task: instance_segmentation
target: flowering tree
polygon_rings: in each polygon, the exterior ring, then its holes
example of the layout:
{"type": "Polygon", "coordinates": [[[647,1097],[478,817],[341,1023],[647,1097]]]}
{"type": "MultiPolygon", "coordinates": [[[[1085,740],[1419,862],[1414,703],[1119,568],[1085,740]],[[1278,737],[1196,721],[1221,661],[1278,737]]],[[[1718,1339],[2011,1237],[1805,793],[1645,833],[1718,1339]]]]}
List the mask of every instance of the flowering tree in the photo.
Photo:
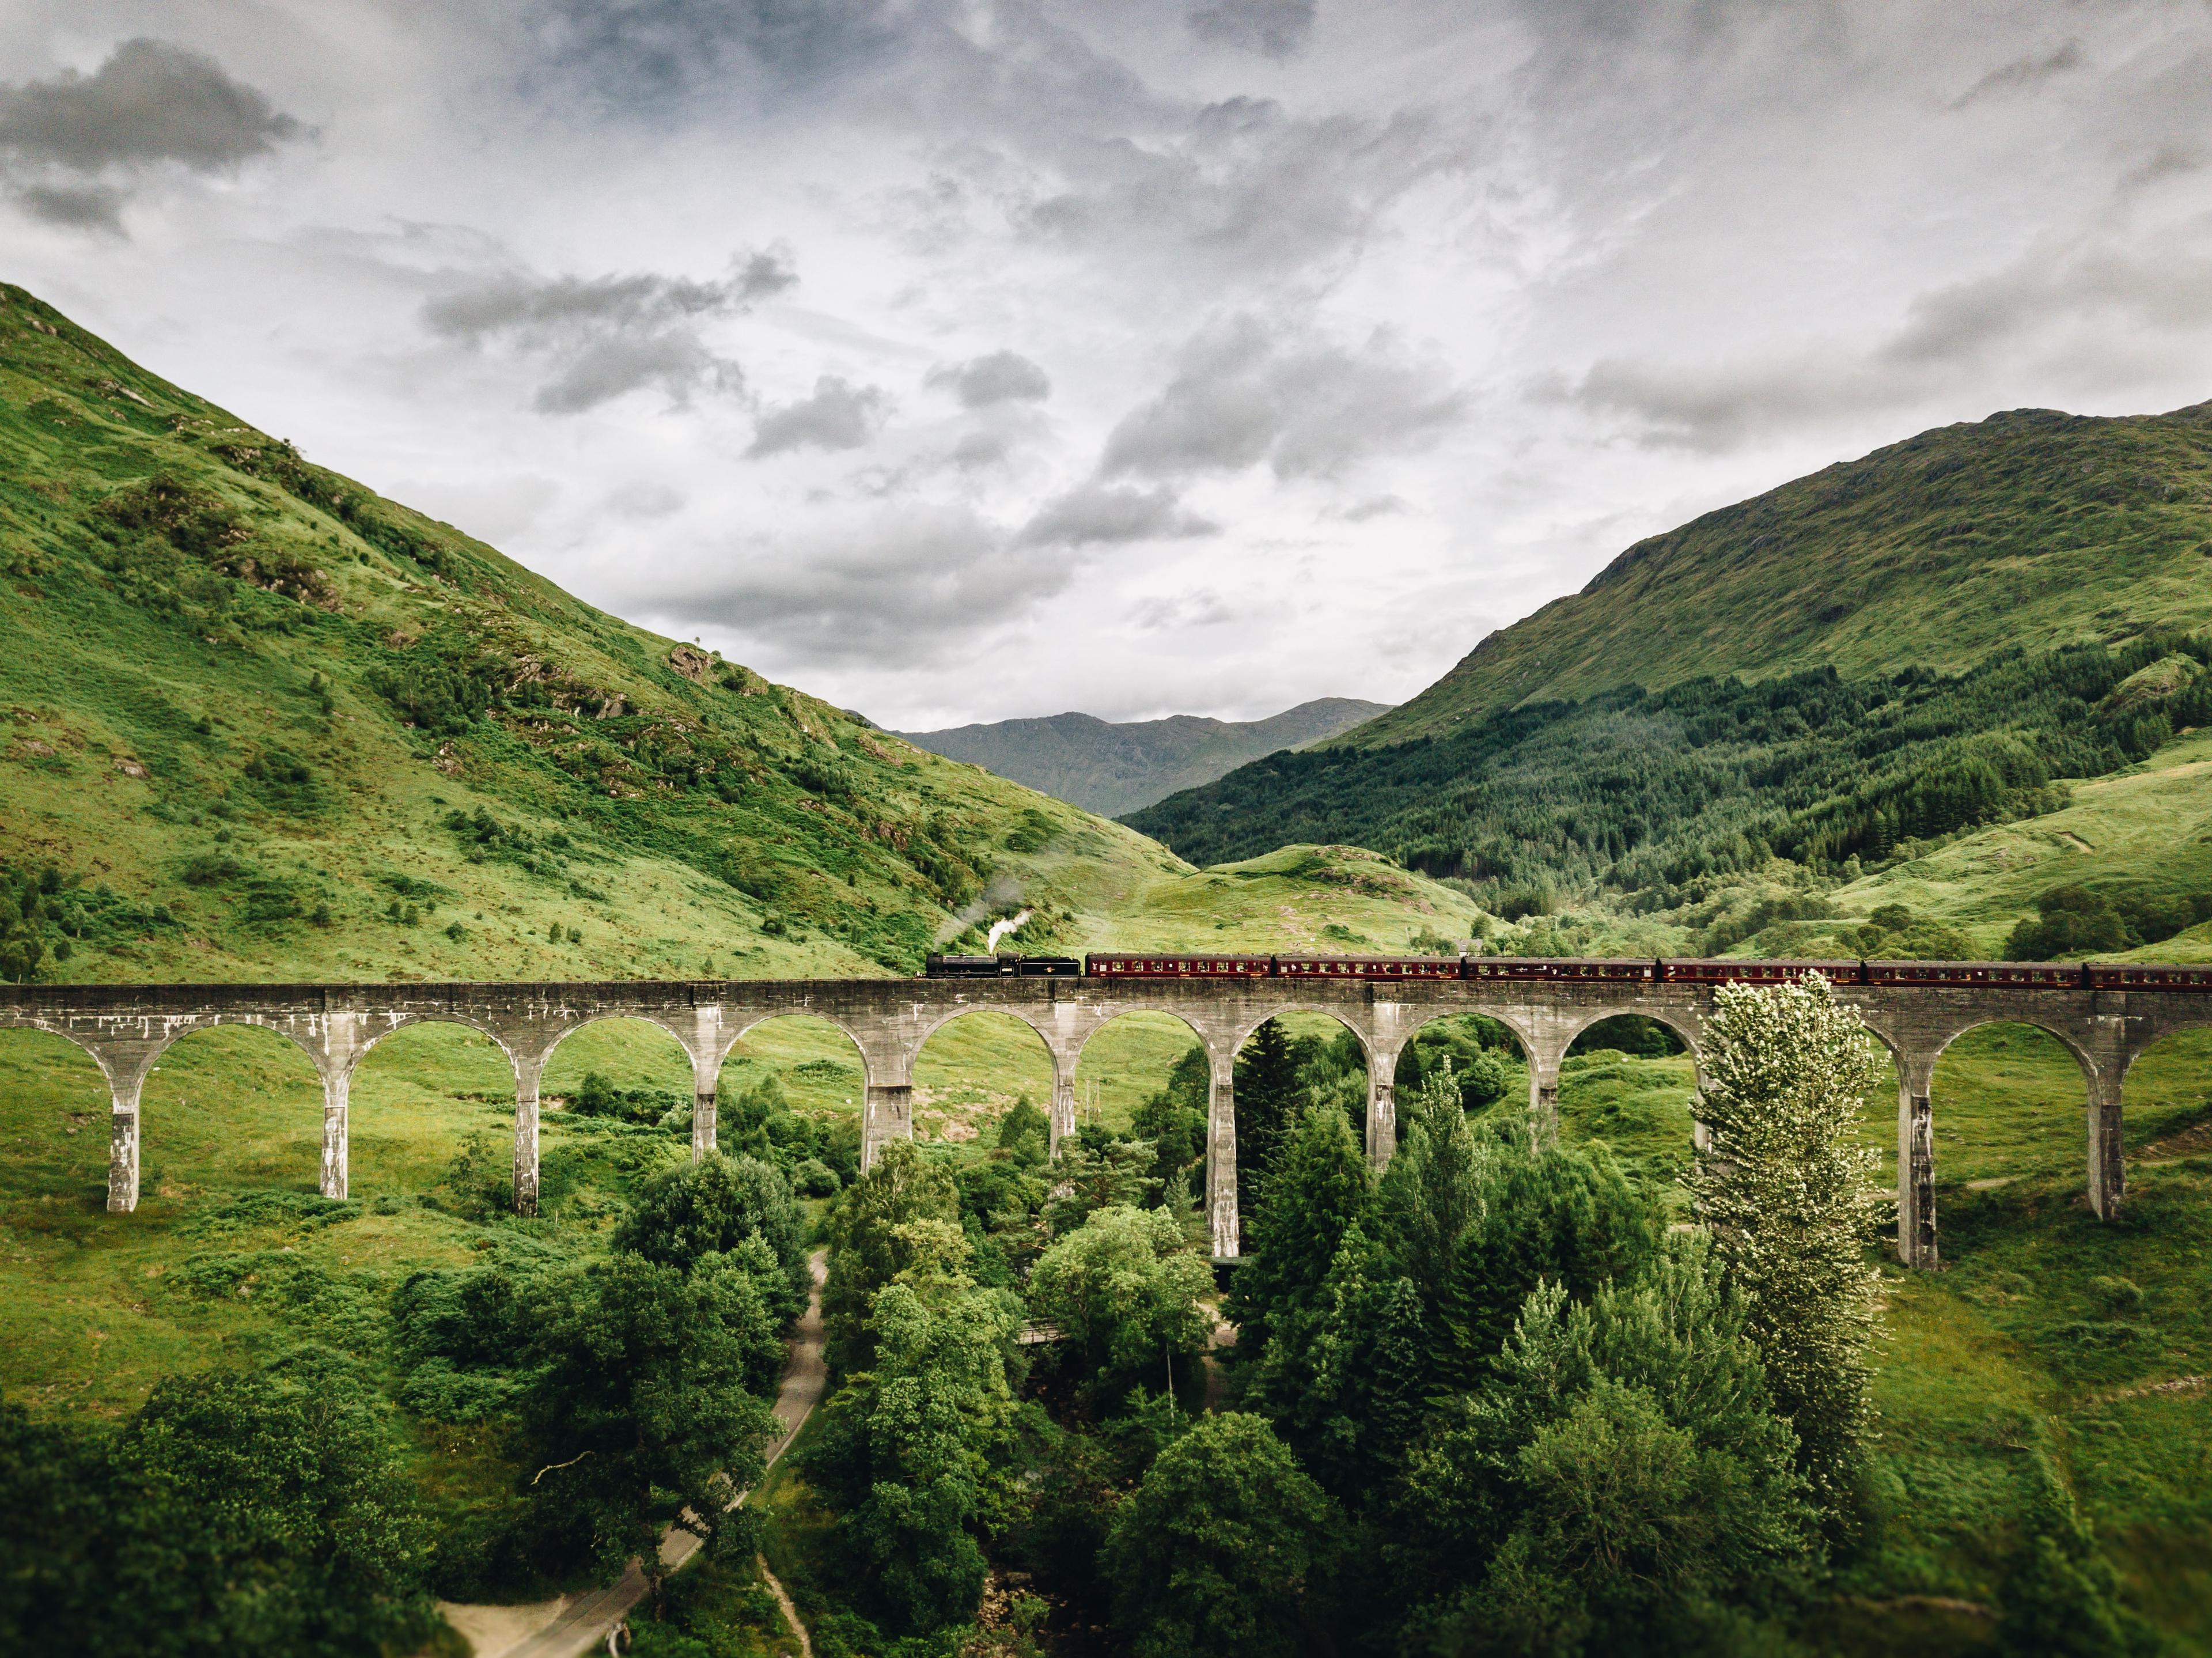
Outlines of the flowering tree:
{"type": "Polygon", "coordinates": [[[1797,1431],[1800,1465],[1822,1508],[1839,1520],[1848,1513],[1873,1423],[1868,1350],[1873,1334],[1876,1274],[1866,1258],[1884,1198],[1874,1178],[1880,1157],[1856,1142],[1862,1097],[1880,1073],[1881,1056],[1856,1011],[1836,1002],[1825,978],[1808,973],[1800,982],[1768,987],[1729,986],[1718,990],[1708,1024],[1698,1115],[1711,1133],[1690,1179],[1698,1215],[1712,1232],[1723,1267],[1750,1299],[1749,1330],[1761,1351],[1775,1406],[1797,1431]]]}

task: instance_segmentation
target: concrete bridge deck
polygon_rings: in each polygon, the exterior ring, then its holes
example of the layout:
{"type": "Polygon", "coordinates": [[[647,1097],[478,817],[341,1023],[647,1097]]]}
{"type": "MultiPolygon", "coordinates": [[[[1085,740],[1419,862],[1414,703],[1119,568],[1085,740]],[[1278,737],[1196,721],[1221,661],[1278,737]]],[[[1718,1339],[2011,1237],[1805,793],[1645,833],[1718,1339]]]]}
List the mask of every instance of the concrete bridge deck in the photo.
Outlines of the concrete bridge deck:
{"type": "MultiPolygon", "coordinates": [[[[1533,1117],[1540,1133],[1555,1127],[1559,1066],[1575,1037],[1601,1018],[1633,1012],[1675,1030],[1697,1059],[1715,987],[1687,984],[1493,981],[1005,979],[0,987],[0,1027],[51,1030],[85,1049],[100,1067],[112,1095],[108,1208],[126,1213],[138,1199],[142,1085],[164,1048],[192,1032],[229,1023],[258,1025],[285,1035],[315,1063],[325,1096],[320,1190],[332,1198],[347,1194],[348,1096],[354,1068],[381,1038],[411,1023],[447,1021],[482,1031],[506,1053],[516,1081],[514,1198],[519,1212],[535,1213],[538,1187],[538,1082],[561,1040],[598,1019],[640,1018],[665,1029],[689,1054],[695,1069],[694,1157],[715,1145],[715,1086],[724,1056],[753,1025],[794,1013],[829,1020],[851,1036],[864,1066],[863,1163],[890,1138],[911,1138],[911,1066],[928,1035],[952,1017],[985,1009],[1013,1016],[1036,1029],[1053,1060],[1052,1144],[1073,1132],[1076,1064],[1088,1039],[1112,1018],[1137,1011],[1168,1013],[1187,1023],[1212,1060],[1206,1188],[1214,1254],[1239,1253],[1232,1061],[1245,1040],[1269,1016],[1300,1010],[1330,1014],[1354,1032],[1369,1060],[1368,1153],[1381,1167],[1396,1143],[1392,1078],[1399,1052],[1426,1022],[1451,1014],[1482,1013],[1510,1029],[1528,1057],[1533,1117]]],[[[1910,1265],[1937,1264],[1930,1079],[1943,1048],[1966,1030],[1990,1023],[2023,1023],[2050,1031],[2073,1053],[2084,1074],[2087,1198],[2100,1217],[2117,1216],[2125,1193],[2121,1082],[2136,1056],[2173,1030],[2212,1023],[2212,991],[1841,985],[1837,989],[1894,1058],[1899,1078],[1899,1253],[1910,1265]]]]}

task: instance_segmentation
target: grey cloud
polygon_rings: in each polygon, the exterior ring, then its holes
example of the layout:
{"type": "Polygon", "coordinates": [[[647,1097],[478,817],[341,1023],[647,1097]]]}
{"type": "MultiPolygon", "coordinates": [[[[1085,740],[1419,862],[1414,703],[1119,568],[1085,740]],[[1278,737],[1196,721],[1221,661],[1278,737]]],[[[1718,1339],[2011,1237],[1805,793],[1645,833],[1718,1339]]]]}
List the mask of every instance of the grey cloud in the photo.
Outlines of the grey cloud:
{"type": "Polygon", "coordinates": [[[631,481],[617,487],[605,497],[605,505],[609,511],[622,517],[640,519],[656,519],[667,517],[681,510],[688,500],[682,492],[666,485],[646,481],[631,481]]]}
{"type": "Polygon", "coordinates": [[[971,471],[994,465],[1006,459],[1012,448],[1008,440],[1000,434],[979,432],[964,434],[955,445],[948,456],[953,465],[963,471],[971,471]]]}
{"type": "Polygon", "coordinates": [[[1466,165],[1467,135],[1448,131],[1426,115],[1402,111],[1379,120],[1342,114],[1312,119],[1293,118],[1272,100],[1239,96],[1200,108],[1148,142],[1121,135],[1104,141],[1071,141],[1059,147],[1060,189],[1036,192],[1012,210],[1017,228],[1036,240],[1122,258],[1149,254],[1210,286],[1219,270],[1253,274],[1352,255],[1382,214],[1421,181],[1466,165]]]}
{"type": "Polygon", "coordinates": [[[793,255],[789,248],[780,246],[753,252],[741,258],[734,281],[737,300],[742,304],[772,296],[797,285],[798,276],[793,255]]]}
{"type": "Polygon", "coordinates": [[[2081,67],[2086,60],[2079,42],[2070,39],[2046,54],[2021,58],[1990,71],[1949,106],[1954,111],[1962,110],[1986,98],[2021,90],[2081,67]]]}
{"type": "Polygon", "coordinates": [[[748,60],[793,79],[814,80],[882,53],[897,41],[902,10],[880,0],[550,0],[531,13],[531,23],[539,52],[551,69],[581,79],[611,102],[630,107],[662,102],[722,84],[748,60]]]}
{"type": "Polygon", "coordinates": [[[1784,428],[1909,408],[1977,379],[1993,362],[2010,363],[2015,378],[2030,367],[2040,387],[2100,388],[2136,363],[2202,353],[2212,345],[2212,249],[2167,237],[2125,257],[2100,250],[2060,257],[2039,248],[2005,270],[1923,294],[1889,338],[1859,349],[1826,341],[1785,353],[1692,365],[1646,359],[1602,359],[1562,396],[1584,407],[1626,416],[1640,425],[1647,445],[1721,451],[1784,428]]]}
{"type": "Polygon", "coordinates": [[[1218,535],[1219,525],[1183,509],[1173,492],[1164,486],[1150,490],[1089,482],[1046,504],[1021,531],[1017,539],[1025,545],[1082,545],[1218,535]]]}
{"type": "Polygon", "coordinates": [[[632,337],[620,336],[593,340],[583,344],[533,396],[531,405],[540,413],[572,414],[582,412],[634,391],[656,389],[679,404],[699,390],[732,392],[742,388],[742,375],[736,364],[714,355],[700,341],[685,333],[665,333],[632,337]]]}
{"type": "Polygon", "coordinates": [[[1186,21],[1193,33],[1202,39],[1275,58],[1291,56],[1304,45],[1316,17],[1316,0],[1202,0],[1189,9],[1186,21]]]}
{"type": "Polygon", "coordinates": [[[2205,166],[2203,155],[2177,144],[2160,145],[2147,159],[2127,173],[2121,179],[2115,194],[2124,196],[2197,173],[2205,166]]]}
{"type": "MultiPolygon", "coordinates": [[[[1711,452],[1733,447],[1756,434],[1785,425],[1864,406],[1852,386],[1853,365],[1820,354],[1801,353],[1761,361],[1697,365],[1613,358],[1595,362],[1578,383],[1558,394],[1587,410],[1626,416],[1641,427],[1643,441],[1651,446],[1711,452]]],[[[1542,401],[1555,394],[1552,388],[1539,388],[1534,394],[1542,401]]]]}
{"type": "Polygon", "coordinates": [[[742,282],[706,282],[648,274],[624,276],[538,278],[520,273],[505,273],[459,288],[425,302],[423,319],[437,335],[476,345],[501,334],[541,340],[604,327],[625,331],[659,329],[734,307],[743,301],[742,282]]]}
{"type": "Polygon", "coordinates": [[[1411,510],[1407,502],[1395,494],[1385,494],[1365,498],[1335,511],[1329,515],[1345,522],[1361,523],[1380,517],[1402,514],[1411,510]]]}
{"type": "Polygon", "coordinates": [[[927,386],[951,389],[963,405],[973,409],[1006,401],[1042,400],[1050,395],[1051,383],[1045,371],[1034,361],[1008,349],[957,363],[931,367],[924,380],[927,386]]]}
{"type": "Polygon", "coordinates": [[[126,198],[122,191],[100,185],[21,185],[10,192],[13,198],[36,219],[71,228],[102,231],[120,235],[124,229],[120,215],[126,198]]]}
{"type": "Polygon", "coordinates": [[[965,508],[904,502],[896,507],[816,530],[801,541],[734,548],[718,572],[684,571],[679,582],[635,597],[641,606],[681,623],[684,632],[709,623],[757,640],[776,659],[811,668],[851,665],[922,667],[960,660],[982,635],[1065,588],[1079,565],[1063,550],[1017,545],[995,527],[965,508]]]}
{"type": "Polygon", "coordinates": [[[1139,600],[1128,611],[1133,624],[1146,631],[1161,631],[1222,624],[1237,620],[1236,612],[1218,593],[1205,590],[1171,596],[1151,596],[1139,600]]]}
{"type": "Polygon", "coordinates": [[[1406,361],[1379,337],[1357,352],[1322,341],[1274,338],[1259,321],[1247,315],[1210,331],[1186,345],[1175,378],[1154,399],[1126,416],[1106,440],[1103,471],[1170,477],[1208,470],[1235,471],[1265,461],[1279,477],[1334,476],[1370,455],[1421,446],[1462,416],[1464,398],[1437,367],[1406,361]]]}
{"type": "Polygon", "coordinates": [[[89,76],[68,70],[50,82],[33,81],[0,89],[0,145],[22,161],[50,164],[82,174],[171,161],[202,173],[220,173],[265,153],[303,131],[299,121],[276,110],[263,92],[232,79],[215,60],[199,52],[149,38],[126,40],[89,76]]]}
{"type": "Polygon", "coordinates": [[[746,453],[759,458],[806,446],[831,450],[848,450],[861,447],[870,440],[880,416],[884,394],[875,386],[855,387],[841,377],[827,375],[818,378],[813,392],[808,398],[764,410],[757,422],[755,438],[746,453]]]}
{"type": "Polygon", "coordinates": [[[738,255],[725,279],[708,282],[653,274],[547,278],[514,270],[454,283],[422,306],[423,321],[435,336],[480,349],[496,341],[542,362],[550,372],[532,400],[540,412],[574,414],[635,390],[657,389],[678,403],[702,391],[737,392],[744,384],[738,364],[711,350],[699,331],[707,319],[742,313],[756,300],[779,293],[797,281],[788,252],[781,248],[738,255]]]}

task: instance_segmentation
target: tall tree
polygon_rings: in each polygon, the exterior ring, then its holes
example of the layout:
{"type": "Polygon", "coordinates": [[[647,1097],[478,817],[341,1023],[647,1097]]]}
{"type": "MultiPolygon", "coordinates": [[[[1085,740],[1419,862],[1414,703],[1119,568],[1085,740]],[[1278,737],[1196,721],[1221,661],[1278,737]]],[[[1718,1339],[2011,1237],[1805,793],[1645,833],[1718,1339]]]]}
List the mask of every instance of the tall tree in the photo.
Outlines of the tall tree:
{"type": "Polygon", "coordinates": [[[1367,1208],[1373,1186],[1370,1167],[1344,1114],[1334,1103],[1318,1103],[1303,1112],[1281,1153],[1262,1200],[1249,1224],[1249,1257],[1233,1283],[1231,1313],[1240,1330],[1240,1343],[1265,1344],[1278,1316],[1311,1309],[1345,1234],[1367,1208]]]}
{"type": "Polygon", "coordinates": [[[1151,1142],[1154,1149],[1153,1177],[1160,1181],[1163,1196],[1179,1174],[1187,1175],[1204,1153],[1211,1085],[1211,1063],[1205,1048],[1194,1043],[1176,1060],[1165,1087],[1139,1106],[1132,1118],[1132,1133],[1139,1139],[1151,1142]]]}
{"type": "Polygon", "coordinates": [[[1609,1281],[1626,1282],[1655,1259],[1664,1236],[1665,1218],[1652,1193],[1629,1181],[1605,1146],[1551,1145],[1533,1152],[1517,1134],[1487,1157],[1474,1219],[1463,1235],[1437,1302],[1441,1379],[1450,1388],[1471,1385],[1498,1352],[1527,1295],[1543,1282],[1559,1285],[1575,1300],[1587,1299],[1609,1281]]]}
{"type": "Polygon", "coordinates": [[[307,1346],[253,1372],[218,1370],[163,1380],[118,1433],[35,1423],[18,1407],[0,1406],[0,1650],[23,1654],[127,1652],[170,1658],[223,1654],[254,1658],[364,1658],[418,1649],[441,1625],[422,1582],[430,1542],[416,1490],[385,1409],[349,1356],[307,1346]]]}
{"type": "Polygon", "coordinates": [[[909,1140],[894,1139],[882,1147],[872,1169],[842,1193],[830,1224],[832,1246],[823,1296],[826,1358],[835,1370],[864,1369],[872,1357],[872,1339],[868,1327],[875,1294],[914,1261],[908,1227],[925,1218],[959,1225],[960,1198],[955,1179],[942,1165],[928,1161],[909,1140]]]}
{"type": "Polygon", "coordinates": [[[751,1237],[765,1244],[784,1274],[790,1303],[785,1312],[793,1315],[805,1304],[809,1282],[801,1213],[785,1176],[772,1165],[752,1156],[727,1157],[711,1151],[705,1157],[663,1170],[648,1180],[612,1239],[613,1248],[687,1269],[704,1255],[730,1251],[751,1237]]]}
{"type": "Polygon", "coordinates": [[[1432,1300],[1443,1293],[1462,1237],[1481,1212],[1480,1182],[1486,1148],[1479,1147],[1468,1124],[1449,1066],[1442,1065],[1423,1077],[1419,1090],[1409,1102],[1399,1148],[1382,1183],[1382,1208],[1403,1266],[1424,1295],[1432,1300]]]}
{"type": "Polygon", "coordinates": [[[1718,990],[1708,1023],[1698,1114],[1711,1133],[1689,1179],[1699,1218],[1712,1231],[1721,1260],[1749,1299],[1749,1328],[1762,1353],[1776,1407],[1796,1429],[1801,1465],[1823,1508],[1839,1522],[1853,1513],[1873,1418],[1868,1351],[1874,1333],[1877,1275],[1867,1260],[1884,1197],[1875,1180],[1880,1157],[1857,1138],[1863,1096],[1881,1073],[1881,1056],[1856,1010],[1838,1002],[1825,979],[1809,973],[1798,982],[1767,987],[1729,986],[1718,990]]]}
{"type": "Polygon", "coordinates": [[[981,1597],[988,1567],[975,1535],[990,1457],[1003,1438],[1012,1407],[1009,1365],[1020,1312],[1010,1291],[979,1288],[965,1272],[966,1248],[957,1226],[939,1219],[921,1219],[902,1227],[913,1261],[873,1297],[869,1319],[872,1368],[854,1373],[829,1403],[819,1437],[804,1456],[808,1473],[840,1511],[838,1535],[864,1599],[899,1632],[926,1631],[972,1618],[981,1597]]]}
{"type": "Polygon", "coordinates": [[[1303,1604],[1314,1578],[1327,1559],[1336,1516],[1333,1505],[1262,1418],[1244,1413],[1206,1416],[1161,1454],[1115,1518],[1101,1559],[1116,1591],[1116,1625],[1137,1657],[1282,1658],[1302,1649],[1303,1604]]]}
{"type": "MultiPolygon", "coordinates": [[[[761,1397],[781,1364],[781,1323],[757,1277],[733,1254],[703,1261],[692,1272],[621,1253],[581,1271],[539,1281],[531,1309],[536,1372],[523,1411],[544,1465],[532,1481],[533,1496],[588,1528],[592,1549],[602,1568],[617,1572],[633,1556],[643,1561],[657,1600],[665,1572],[659,1549],[661,1529],[672,1521],[716,1546],[733,1521],[726,1511],[732,1495],[757,1480],[774,1421],[761,1397]]],[[[754,1242],[750,1247],[773,1281],[774,1258],[754,1242]]]]}
{"type": "Polygon", "coordinates": [[[1214,1317],[1201,1303],[1213,1290],[1212,1268],[1205,1258],[1186,1251],[1178,1218],[1164,1211],[1121,1206],[1101,1209],[1042,1254],[1030,1279],[1030,1306],[1038,1317],[1057,1325],[1088,1374],[1086,1386],[1101,1402],[1112,1403],[1139,1382],[1168,1389],[1178,1356],[1184,1378],[1189,1378],[1211,1336],[1214,1317]]]}
{"type": "Polygon", "coordinates": [[[1251,1406],[1267,1414],[1324,1486],[1347,1503],[1361,1500],[1393,1474],[1418,1432],[1434,1360],[1419,1295],[1386,1249],[1354,1223],[1345,1231],[1335,1257],[1310,1301],[1279,1309],[1270,1321],[1268,1339],[1254,1357],[1243,1397],[1251,1406]]]}
{"type": "Polygon", "coordinates": [[[1763,1643],[1729,1637],[1785,1599],[1817,1545],[1816,1520],[1793,1461],[1793,1436],[1770,1409],[1759,1353],[1746,1334],[1744,1296],[1724,1284],[1705,1238],[1676,1236],[1631,1284],[1607,1284],[1579,1303],[1555,1282],[1532,1290],[1479,1390],[1445,1400],[1412,1454],[1395,1501],[1394,1559],[1420,1648],[1442,1653],[1694,1652],[1761,1649],[1763,1643]]]}
{"type": "Polygon", "coordinates": [[[1261,1024],[1237,1054],[1233,1066],[1239,1213],[1246,1218],[1258,1213],[1267,1181],[1306,1096],[1299,1077],[1302,1057],[1285,1027],[1272,1017],[1261,1024]]]}

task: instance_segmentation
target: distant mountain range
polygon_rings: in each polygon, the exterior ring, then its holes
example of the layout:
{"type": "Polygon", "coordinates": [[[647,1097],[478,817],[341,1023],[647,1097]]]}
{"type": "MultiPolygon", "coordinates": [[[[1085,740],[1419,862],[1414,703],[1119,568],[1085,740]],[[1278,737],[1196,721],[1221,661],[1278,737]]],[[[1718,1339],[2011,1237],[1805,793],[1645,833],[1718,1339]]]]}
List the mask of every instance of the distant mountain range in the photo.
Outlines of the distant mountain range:
{"type": "Polygon", "coordinates": [[[1310,701],[1262,720],[1237,723],[1191,715],[1116,725],[1081,713],[971,725],[935,732],[896,733],[917,746],[951,758],[978,764],[995,774],[1108,817],[1135,811],[1179,791],[1212,781],[1254,758],[1328,739],[1389,711],[1389,706],[1345,697],[1310,701]]]}

